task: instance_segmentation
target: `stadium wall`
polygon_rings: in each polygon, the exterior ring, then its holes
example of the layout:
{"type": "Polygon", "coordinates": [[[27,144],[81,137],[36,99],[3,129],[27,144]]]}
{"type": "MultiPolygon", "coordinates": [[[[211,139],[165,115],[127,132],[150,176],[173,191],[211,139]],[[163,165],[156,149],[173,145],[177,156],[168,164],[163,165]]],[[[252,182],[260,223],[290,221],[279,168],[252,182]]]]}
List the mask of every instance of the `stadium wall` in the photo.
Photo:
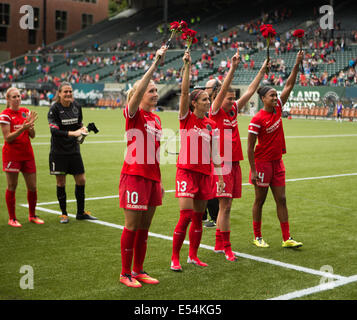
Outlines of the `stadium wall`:
{"type": "Polygon", "coordinates": [[[3,60],[21,55],[29,51],[34,51],[43,44],[45,39],[47,45],[59,40],[58,37],[66,37],[82,29],[82,15],[92,16],[92,24],[95,24],[107,18],[108,16],[108,0],[94,0],[91,2],[81,2],[73,0],[0,0],[0,4],[6,4],[10,5],[10,19],[8,25],[0,25],[6,29],[1,29],[1,32],[6,32],[6,41],[0,41],[0,60],[3,56],[3,60]],[[22,29],[20,26],[20,20],[25,14],[20,14],[20,8],[24,5],[28,5],[39,9],[39,19],[34,30],[22,29]],[[56,30],[56,11],[66,12],[67,17],[67,21],[62,31],[56,30]],[[46,16],[44,13],[44,7],[46,7],[46,16]],[[46,22],[44,27],[44,17],[46,22]]]}

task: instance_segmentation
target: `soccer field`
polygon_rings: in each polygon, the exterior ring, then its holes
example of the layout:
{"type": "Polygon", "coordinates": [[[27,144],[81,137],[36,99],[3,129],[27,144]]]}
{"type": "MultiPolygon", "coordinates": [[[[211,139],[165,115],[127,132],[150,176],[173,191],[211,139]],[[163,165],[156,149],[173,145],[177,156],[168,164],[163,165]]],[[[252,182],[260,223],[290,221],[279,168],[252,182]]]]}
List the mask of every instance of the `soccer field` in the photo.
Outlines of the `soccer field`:
{"type": "MultiPolygon", "coordinates": [[[[174,196],[176,166],[171,163],[161,164],[162,179],[166,192],[162,206],[157,209],[150,231],[147,256],[144,267],[149,274],[161,281],[157,286],[144,285],[136,290],[119,284],[118,279],[121,270],[120,239],[124,221],[123,211],[119,208],[118,193],[119,178],[125,150],[125,123],[121,110],[96,110],[84,109],[84,123],[94,122],[100,131],[97,135],[91,133],[81,147],[86,173],[86,209],[97,217],[99,221],[78,221],[72,215],[68,225],[59,224],[59,208],[56,197],[55,177],[49,175],[48,161],[50,134],[47,122],[47,107],[31,108],[39,113],[36,129],[37,137],[32,141],[37,165],[38,199],[37,214],[46,221],[44,225],[30,224],[27,219],[28,213],[24,179],[20,177],[16,195],[17,217],[23,228],[13,228],[7,225],[8,217],[5,201],[6,178],[2,171],[0,189],[0,299],[51,299],[180,300],[244,300],[285,299],[357,299],[357,131],[357,123],[299,119],[283,120],[288,153],[284,157],[287,181],[286,190],[291,234],[295,239],[304,243],[303,247],[295,250],[283,249],[280,227],[273,199],[270,192],[264,206],[262,230],[264,239],[270,244],[270,248],[257,248],[252,243],[253,236],[251,211],[255,190],[248,184],[249,166],[246,153],[249,116],[239,116],[238,121],[245,160],[241,162],[243,181],[242,199],[234,199],[231,214],[231,247],[239,256],[237,262],[228,262],[223,255],[214,253],[215,229],[204,229],[198,257],[210,265],[204,269],[185,263],[189,249],[186,241],[181,251],[182,273],[170,272],[170,263],[173,231],[179,216],[178,200],[174,196]],[[22,289],[22,266],[31,266],[33,273],[33,289],[22,289]]],[[[177,132],[179,123],[175,112],[160,112],[163,127],[177,132]]],[[[75,215],[74,179],[67,176],[68,213],[75,215]]]]}

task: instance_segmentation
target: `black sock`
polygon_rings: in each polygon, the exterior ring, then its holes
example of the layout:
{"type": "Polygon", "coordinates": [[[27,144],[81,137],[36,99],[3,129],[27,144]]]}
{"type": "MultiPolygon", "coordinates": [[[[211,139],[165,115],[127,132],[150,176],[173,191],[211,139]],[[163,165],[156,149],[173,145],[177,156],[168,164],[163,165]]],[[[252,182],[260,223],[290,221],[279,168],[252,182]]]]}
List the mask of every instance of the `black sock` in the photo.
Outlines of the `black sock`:
{"type": "Polygon", "coordinates": [[[84,212],[85,193],[84,190],[85,190],[85,186],[75,185],[75,195],[77,202],[77,215],[83,214],[84,212]]]}
{"type": "Polygon", "coordinates": [[[63,187],[57,186],[57,196],[59,203],[59,205],[63,215],[67,215],[66,206],[66,196],[65,187],[63,187]]]}

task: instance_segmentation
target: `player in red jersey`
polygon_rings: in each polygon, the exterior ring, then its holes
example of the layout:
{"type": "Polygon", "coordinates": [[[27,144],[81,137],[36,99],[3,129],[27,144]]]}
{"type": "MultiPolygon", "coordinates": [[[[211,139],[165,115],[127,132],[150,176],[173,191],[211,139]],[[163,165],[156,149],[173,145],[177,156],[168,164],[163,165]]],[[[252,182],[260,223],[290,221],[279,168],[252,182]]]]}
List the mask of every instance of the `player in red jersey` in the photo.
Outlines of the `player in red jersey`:
{"type": "Polygon", "coordinates": [[[7,184],[7,188],[5,197],[9,215],[9,225],[15,227],[19,227],[23,226],[17,220],[15,212],[15,207],[16,199],[15,194],[18,181],[19,172],[23,173],[27,189],[27,196],[29,207],[29,221],[38,224],[44,224],[43,220],[36,216],[35,211],[37,200],[36,175],[36,168],[34,155],[30,140],[35,137],[35,133],[34,124],[37,118],[37,112],[31,112],[26,108],[20,107],[21,101],[21,95],[17,88],[12,87],[6,91],[7,108],[0,113],[0,122],[3,135],[5,140],[2,152],[3,170],[6,174],[7,184]]]}
{"type": "Polygon", "coordinates": [[[120,276],[120,282],[130,287],[141,287],[140,282],[152,284],[158,284],[158,280],[151,277],[143,270],[143,265],[147,248],[148,231],[157,206],[161,205],[164,192],[162,185],[158,158],[160,145],[161,125],[160,118],[151,111],[157,104],[158,98],[157,87],[151,79],[158,65],[163,61],[167,48],[163,47],[156,52],[155,61],[140,80],[135,83],[132,89],[128,92],[127,103],[123,114],[126,120],[126,130],[128,142],[127,152],[121,172],[119,187],[120,208],[124,208],[125,220],[125,226],[121,238],[122,270],[120,276]],[[131,268],[134,259],[133,270],[131,268]]]}
{"type": "Polygon", "coordinates": [[[238,113],[247,103],[257,89],[264,75],[267,65],[267,61],[264,62],[259,72],[244,94],[240,99],[236,100],[235,90],[230,86],[234,77],[234,73],[238,67],[240,60],[239,51],[231,58],[231,66],[221,88],[216,97],[213,101],[210,109],[209,118],[215,121],[220,132],[220,154],[224,162],[223,168],[224,190],[220,195],[216,194],[219,199],[219,210],[217,222],[215,252],[220,253],[224,253],[227,260],[232,261],[238,260],[231,249],[230,236],[230,215],[232,202],[233,198],[241,198],[242,177],[240,165],[240,161],[243,160],[243,156],[240,137],[238,127],[237,117],[238,113]]]}
{"type": "Polygon", "coordinates": [[[173,249],[171,263],[171,270],[176,271],[182,271],[179,259],[180,251],[185,238],[188,225],[192,222],[189,231],[189,254],[187,262],[204,267],[208,265],[200,261],[197,255],[198,248],[200,244],[202,233],[202,219],[208,200],[214,198],[215,193],[214,189],[215,185],[214,181],[217,177],[213,174],[215,169],[218,177],[218,194],[222,191],[223,185],[223,179],[220,171],[221,167],[218,142],[218,133],[215,122],[204,116],[209,111],[210,101],[206,91],[198,89],[189,94],[189,81],[191,62],[190,52],[186,51],[183,58],[184,66],[179,111],[181,144],[179,156],[177,162],[176,185],[176,197],[179,198],[180,216],[179,220],[175,228],[173,238],[173,249]]]}
{"type": "Polygon", "coordinates": [[[280,222],[283,239],[282,247],[293,248],[301,247],[303,243],[293,240],[290,236],[285,190],[285,168],[282,160],[282,156],[286,150],[282,119],[282,108],[288,99],[290,93],[294,86],[299,69],[299,65],[302,60],[304,55],[303,51],[299,51],[297,55],[296,62],[279,98],[275,89],[267,86],[258,89],[258,93],[264,105],[264,106],[252,119],[249,125],[248,134],[248,155],[250,166],[250,183],[255,186],[255,200],[253,206],[253,222],[254,238],[253,243],[259,247],[266,247],[270,246],[263,240],[261,233],[262,208],[270,186],[276,203],[278,218],[280,222]],[[257,138],[259,143],[255,146],[257,138]]]}

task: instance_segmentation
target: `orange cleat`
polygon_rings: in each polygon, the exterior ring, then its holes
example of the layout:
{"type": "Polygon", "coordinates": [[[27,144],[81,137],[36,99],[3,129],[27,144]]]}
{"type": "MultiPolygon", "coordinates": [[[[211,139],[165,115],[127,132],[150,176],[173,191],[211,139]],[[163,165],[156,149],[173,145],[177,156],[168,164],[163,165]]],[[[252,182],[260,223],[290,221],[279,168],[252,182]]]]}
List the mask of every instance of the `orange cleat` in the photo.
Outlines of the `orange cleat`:
{"type": "Polygon", "coordinates": [[[144,271],[140,271],[138,274],[134,272],[132,272],[132,278],[138,280],[140,282],[148,284],[158,284],[159,282],[160,281],[150,276],[144,271]]]}
{"type": "Polygon", "coordinates": [[[127,274],[121,274],[120,277],[120,282],[129,287],[138,288],[143,286],[135,279],[133,279],[131,275],[127,274]]]}
{"type": "Polygon", "coordinates": [[[29,221],[36,224],[44,224],[44,221],[38,217],[36,216],[32,216],[34,217],[29,217],[29,221]]]}
{"type": "Polygon", "coordinates": [[[22,227],[22,225],[15,219],[11,219],[8,221],[8,225],[12,226],[13,227],[22,227]]]}

